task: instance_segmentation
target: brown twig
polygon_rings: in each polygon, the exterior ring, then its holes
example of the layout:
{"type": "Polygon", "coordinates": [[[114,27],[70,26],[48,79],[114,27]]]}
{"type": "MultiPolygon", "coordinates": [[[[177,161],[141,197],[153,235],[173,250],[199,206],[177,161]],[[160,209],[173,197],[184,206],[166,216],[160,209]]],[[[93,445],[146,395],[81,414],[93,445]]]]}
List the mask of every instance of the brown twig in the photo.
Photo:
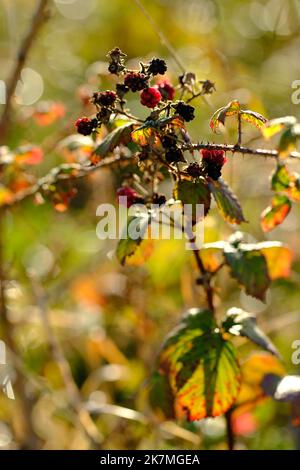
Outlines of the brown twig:
{"type": "Polygon", "coordinates": [[[47,8],[50,0],[39,0],[28,30],[21,44],[16,56],[15,64],[7,82],[6,101],[0,120],[0,139],[3,140],[7,132],[9,124],[12,105],[12,101],[15,90],[20,77],[21,72],[25,64],[29,54],[29,52],[42,25],[48,17],[47,8]]]}
{"type": "Polygon", "coordinates": [[[227,439],[228,450],[234,450],[235,441],[234,430],[233,432],[232,421],[232,409],[229,409],[225,414],[226,425],[227,435],[226,433],[227,439]]]}

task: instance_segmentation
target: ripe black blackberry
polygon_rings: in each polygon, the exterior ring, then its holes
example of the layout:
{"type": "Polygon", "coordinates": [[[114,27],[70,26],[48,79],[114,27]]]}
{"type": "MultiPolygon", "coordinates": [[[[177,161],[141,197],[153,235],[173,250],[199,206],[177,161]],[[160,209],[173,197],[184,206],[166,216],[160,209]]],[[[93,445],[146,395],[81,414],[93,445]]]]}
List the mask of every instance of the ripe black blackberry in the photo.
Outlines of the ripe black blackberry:
{"type": "Polygon", "coordinates": [[[195,109],[194,107],[187,104],[181,101],[177,103],[174,107],[176,110],[177,114],[183,118],[184,120],[188,122],[194,119],[195,117],[194,113],[195,109]]]}
{"type": "Polygon", "coordinates": [[[200,165],[196,162],[192,162],[188,167],[187,170],[186,170],[189,175],[190,176],[196,178],[200,176],[203,172],[200,165]]]}
{"type": "Polygon", "coordinates": [[[162,59],[157,58],[153,58],[150,63],[147,71],[153,75],[157,75],[159,74],[164,75],[167,70],[167,66],[165,61],[162,59]]]}
{"type": "Polygon", "coordinates": [[[130,72],[125,75],[124,81],[124,85],[128,87],[132,92],[140,91],[148,87],[148,77],[145,75],[141,73],[137,72],[130,72]]]}
{"type": "Polygon", "coordinates": [[[221,177],[222,167],[221,165],[217,165],[212,163],[203,162],[203,165],[205,173],[211,178],[216,181],[217,180],[221,177]]]}
{"type": "Polygon", "coordinates": [[[165,156],[167,162],[170,163],[176,163],[182,161],[184,161],[183,153],[181,149],[175,147],[166,151],[165,156]]]}

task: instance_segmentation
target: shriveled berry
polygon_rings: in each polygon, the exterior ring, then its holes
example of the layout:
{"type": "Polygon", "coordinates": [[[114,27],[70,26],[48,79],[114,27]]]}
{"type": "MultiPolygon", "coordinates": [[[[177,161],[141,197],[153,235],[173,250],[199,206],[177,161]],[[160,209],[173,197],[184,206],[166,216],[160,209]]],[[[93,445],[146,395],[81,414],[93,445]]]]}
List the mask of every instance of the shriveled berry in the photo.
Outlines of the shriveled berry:
{"type": "Polygon", "coordinates": [[[174,163],[182,161],[184,161],[183,153],[181,149],[174,147],[176,148],[172,148],[166,152],[165,157],[167,162],[170,163],[174,163]]]}
{"type": "Polygon", "coordinates": [[[167,67],[166,62],[162,59],[157,58],[153,58],[150,63],[149,65],[148,72],[149,72],[154,75],[160,74],[162,75],[167,71],[167,67]]]}
{"type": "Polygon", "coordinates": [[[169,81],[165,80],[165,81],[158,82],[156,85],[157,89],[158,89],[162,96],[162,99],[166,101],[169,100],[173,100],[175,95],[175,89],[169,81]]]}
{"type": "Polygon", "coordinates": [[[97,127],[98,123],[97,119],[92,119],[92,120],[86,117],[82,117],[84,118],[80,118],[75,122],[75,126],[77,127],[78,134],[79,133],[85,136],[90,135],[97,127]]]}
{"type": "Polygon", "coordinates": [[[101,106],[109,106],[113,105],[117,98],[117,96],[115,92],[113,91],[107,91],[103,92],[97,92],[93,94],[92,101],[93,104],[101,106]]]}
{"type": "Polygon", "coordinates": [[[176,110],[177,114],[179,114],[184,120],[188,122],[194,119],[195,118],[194,111],[195,111],[194,107],[187,104],[181,101],[182,102],[177,103],[174,107],[176,110]]]}
{"type": "Polygon", "coordinates": [[[99,122],[102,123],[108,123],[112,112],[111,111],[109,108],[105,108],[105,107],[98,112],[96,116],[99,122]]]}
{"type": "Polygon", "coordinates": [[[121,66],[116,62],[111,62],[108,67],[108,71],[112,74],[114,74],[118,75],[118,73],[122,71],[123,67],[121,66]]]}
{"type": "Polygon", "coordinates": [[[161,95],[159,91],[155,88],[153,87],[152,87],[144,89],[141,93],[140,98],[141,104],[150,108],[154,108],[161,100],[161,95]]]}
{"type": "Polygon", "coordinates": [[[196,178],[200,176],[202,174],[202,170],[200,166],[197,162],[193,162],[188,166],[187,170],[186,170],[188,174],[192,177],[196,178]]]}
{"type": "Polygon", "coordinates": [[[126,186],[117,189],[117,198],[120,203],[120,204],[124,205],[128,208],[132,206],[133,204],[137,203],[140,198],[134,189],[130,187],[126,186]],[[126,198],[126,200],[121,200],[118,198],[126,198]]]}
{"type": "Polygon", "coordinates": [[[129,73],[125,75],[124,81],[124,85],[128,87],[132,92],[140,91],[147,87],[148,79],[146,75],[141,73],[135,72],[129,72],[129,73]]]}

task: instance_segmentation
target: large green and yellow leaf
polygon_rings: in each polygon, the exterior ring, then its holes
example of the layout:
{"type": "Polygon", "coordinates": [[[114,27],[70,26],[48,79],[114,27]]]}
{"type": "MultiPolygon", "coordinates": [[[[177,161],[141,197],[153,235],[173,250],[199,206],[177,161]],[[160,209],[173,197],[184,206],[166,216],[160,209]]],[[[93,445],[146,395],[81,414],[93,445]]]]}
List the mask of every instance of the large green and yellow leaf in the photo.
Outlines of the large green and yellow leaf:
{"type": "Polygon", "coordinates": [[[245,221],[243,213],[242,208],[236,196],[225,182],[220,177],[217,181],[213,181],[209,182],[209,187],[211,191],[216,202],[218,208],[221,214],[226,221],[233,224],[239,224],[245,221]]]}
{"type": "Polygon", "coordinates": [[[208,417],[215,417],[223,414],[232,407],[238,395],[240,386],[240,371],[236,356],[235,348],[231,342],[224,339],[217,326],[210,311],[206,310],[191,309],[186,314],[178,328],[170,335],[165,344],[160,355],[160,373],[165,374],[168,378],[174,397],[174,408],[177,417],[185,417],[191,421],[198,420],[208,417]]]}
{"type": "Polygon", "coordinates": [[[264,232],[267,232],[272,230],[283,222],[289,213],[291,209],[291,203],[288,197],[284,195],[276,194],[272,199],[271,206],[269,206],[262,212],[261,217],[261,225],[264,232]]]}

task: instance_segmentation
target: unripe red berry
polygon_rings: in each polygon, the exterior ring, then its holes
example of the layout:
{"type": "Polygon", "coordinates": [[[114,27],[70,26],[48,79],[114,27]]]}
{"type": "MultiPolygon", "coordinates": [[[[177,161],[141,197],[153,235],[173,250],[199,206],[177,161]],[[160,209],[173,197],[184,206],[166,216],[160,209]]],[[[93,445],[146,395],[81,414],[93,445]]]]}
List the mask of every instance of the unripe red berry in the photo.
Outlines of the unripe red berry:
{"type": "Polygon", "coordinates": [[[224,150],[216,150],[202,149],[201,151],[202,159],[207,162],[217,164],[215,165],[223,166],[227,161],[224,150]]]}
{"type": "Polygon", "coordinates": [[[141,104],[150,108],[154,108],[161,100],[161,95],[159,91],[155,88],[153,87],[152,87],[144,89],[141,93],[140,98],[141,104]]]}
{"type": "MultiPolygon", "coordinates": [[[[117,189],[117,195],[118,201],[120,197],[125,197],[127,198],[126,203],[127,208],[131,207],[133,204],[137,202],[139,198],[138,195],[134,189],[126,186],[127,187],[121,187],[117,189]]],[[[124,204],[122,200],[121,200],[120,204],[124,204]]]]}
{"type": "Polygon", "coordinates": [[[168,80],[163,80],[165,81],[158,82],[156,85],[156,87],[161,94],[163,100],[173,100],[175,95],[175,89],[172,85],[168,80]]]}

